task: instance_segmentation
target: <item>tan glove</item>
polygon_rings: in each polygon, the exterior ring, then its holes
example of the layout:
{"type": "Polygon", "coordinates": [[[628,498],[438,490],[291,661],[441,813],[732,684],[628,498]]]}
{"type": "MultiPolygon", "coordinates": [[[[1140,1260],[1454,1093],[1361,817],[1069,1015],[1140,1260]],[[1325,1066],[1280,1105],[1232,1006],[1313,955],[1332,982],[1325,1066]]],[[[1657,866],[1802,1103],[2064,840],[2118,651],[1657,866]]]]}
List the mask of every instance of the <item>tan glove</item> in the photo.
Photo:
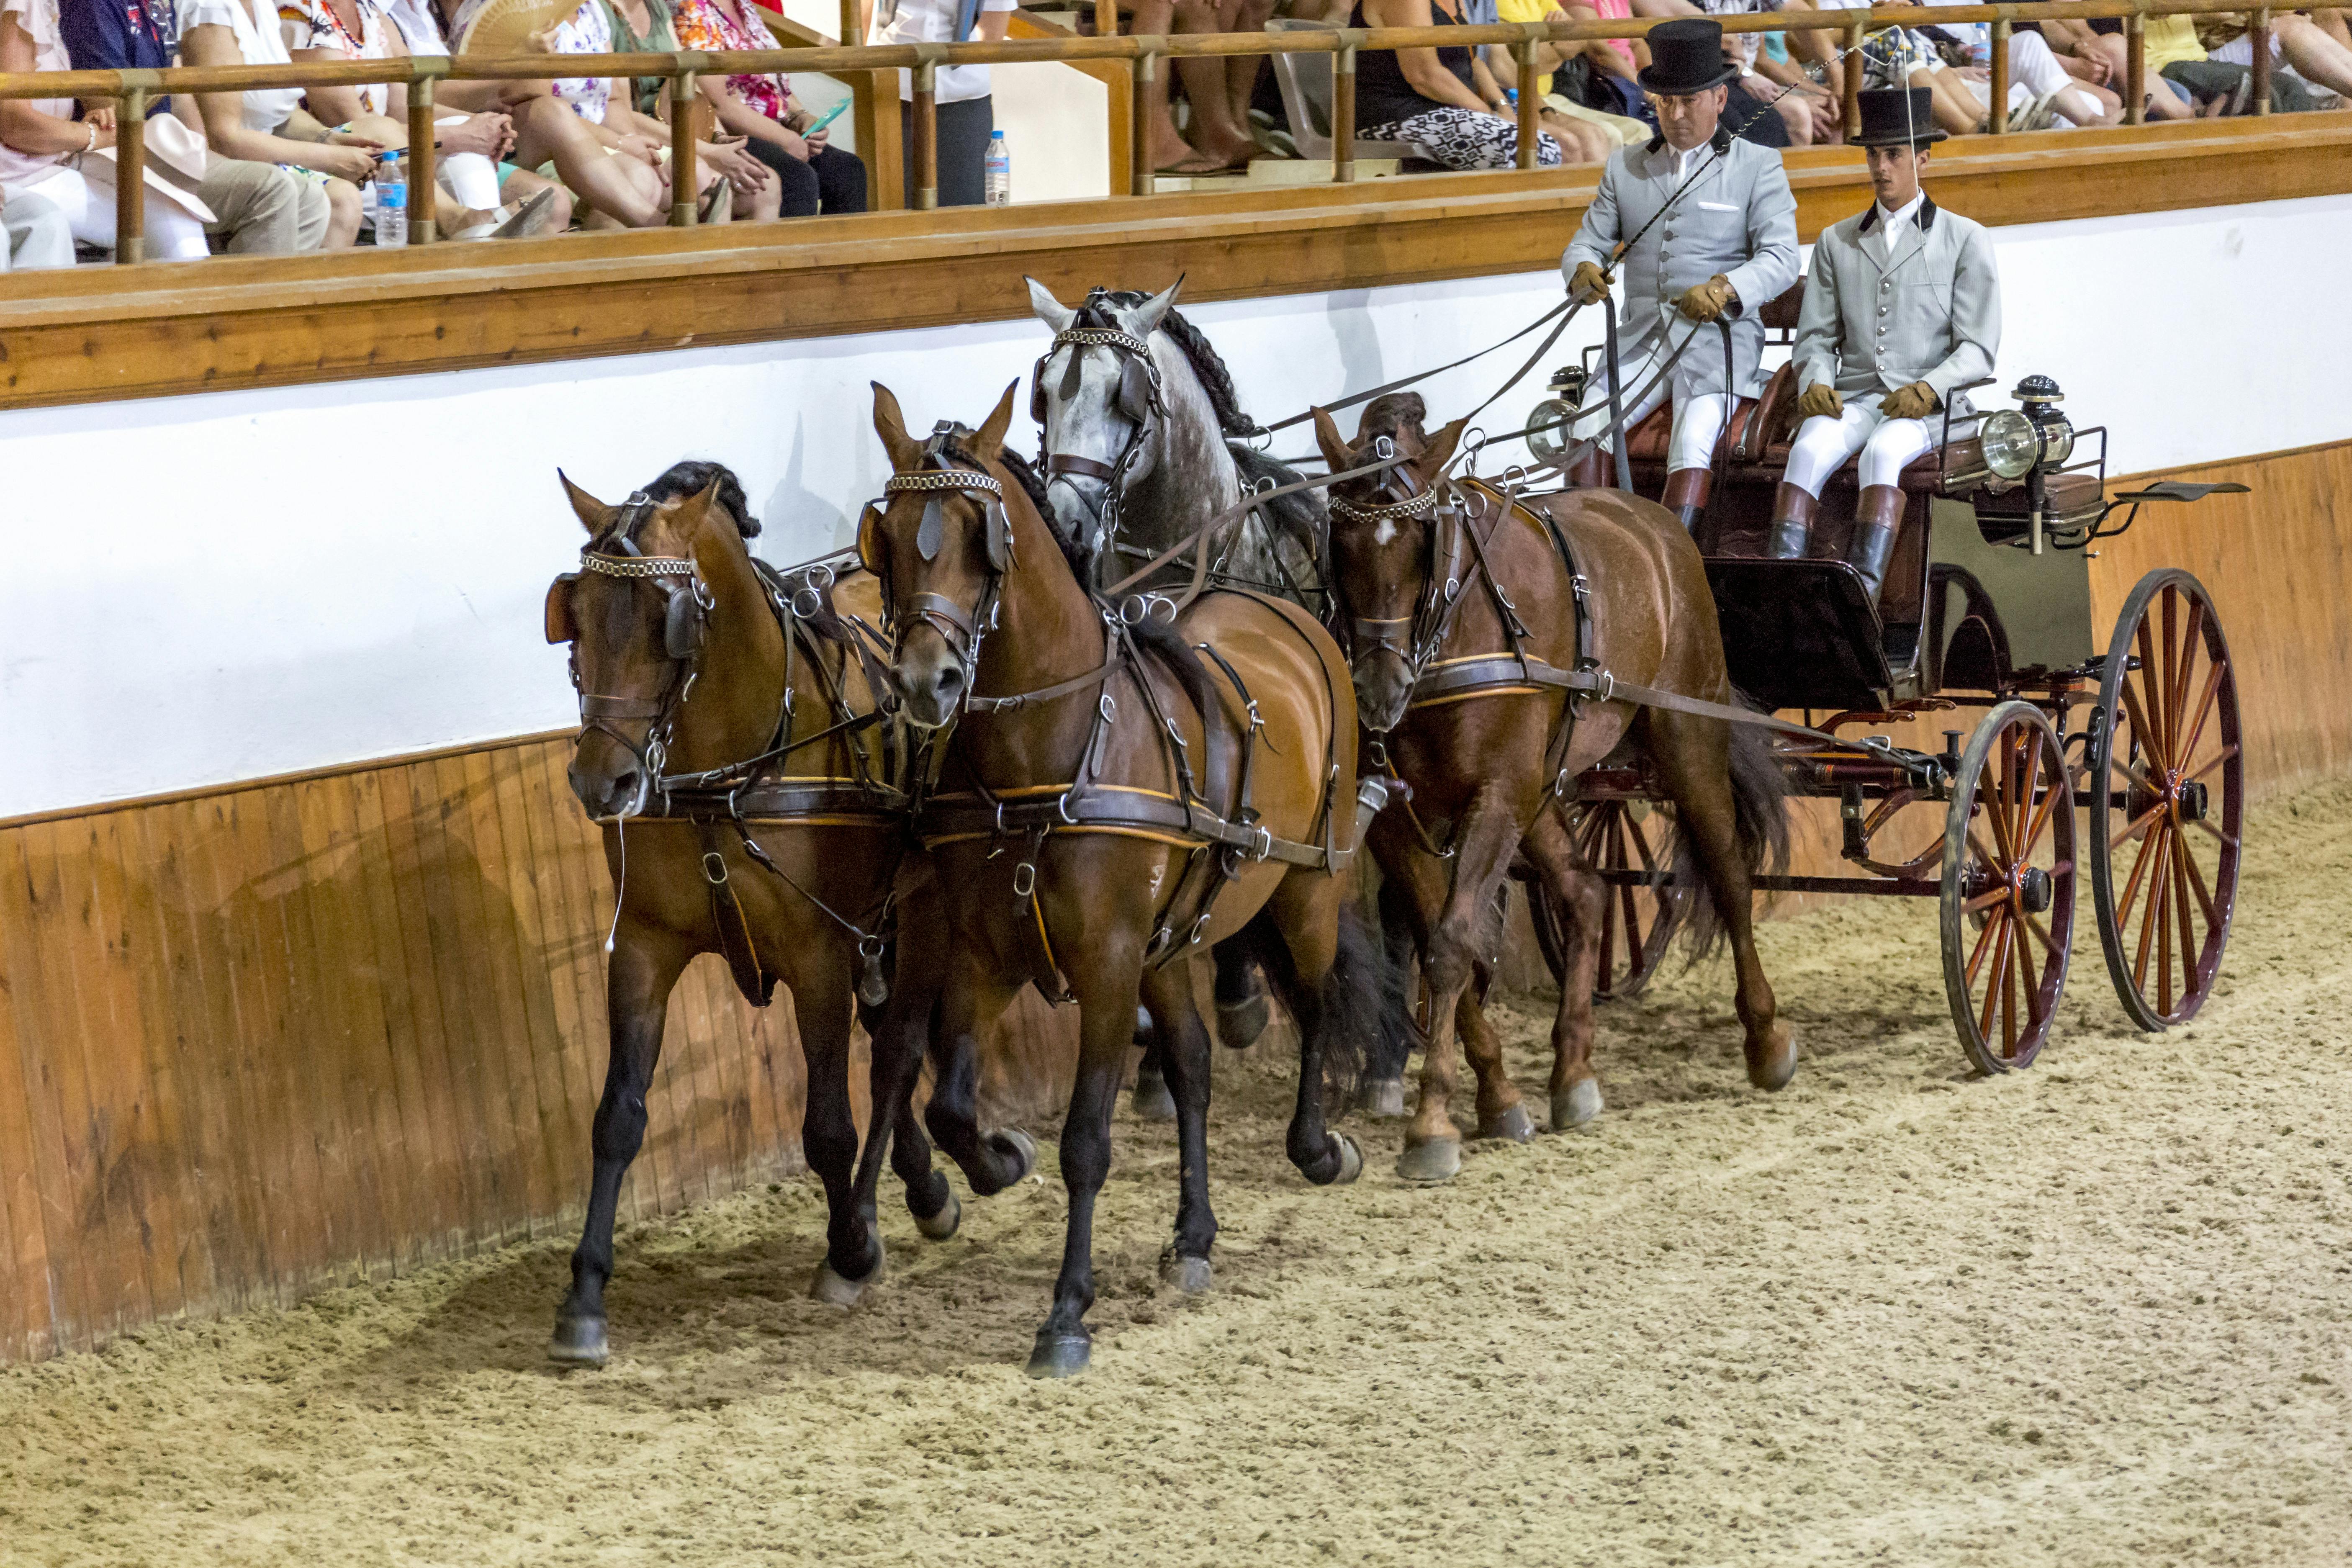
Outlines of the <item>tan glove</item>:
{"type": "Polygon", "coordinates": [[[1842,404],[1837,393],[1830,385],[1815,383],[1805,387],[1798,402],[1799,413],[1807,417],[1825,417],[1834,419],[1842,417],[1842,404]]]}
{"type": "Polygon", "coordinates": [[[1570,280],[1569,291],[1571,299],[1580,304],[1591,304],[1605,297],[1609,291],[1609,280],[1600,267],[1588,260],[1579,264],[1570,280]]]}
{"type": "Polygon", "coordinates": [[[1935,390],[1925,382],[1915,382],[1890,393],[1880,404],[1881,412],[1891,417],[1905,419],[1922,419],[1937,408],[1940,401],[1935,390]]]}
{"type": "Polygon", "coordinates": [[[1696,286],[1685,291],[1676,301],[1676,307],[1686,318],[1702,322],[1711,322],[1721,318],[1729,305],[1737,299],[1736,291],[1726,276],[1718,274],[1706,282],[1696,286]]]}

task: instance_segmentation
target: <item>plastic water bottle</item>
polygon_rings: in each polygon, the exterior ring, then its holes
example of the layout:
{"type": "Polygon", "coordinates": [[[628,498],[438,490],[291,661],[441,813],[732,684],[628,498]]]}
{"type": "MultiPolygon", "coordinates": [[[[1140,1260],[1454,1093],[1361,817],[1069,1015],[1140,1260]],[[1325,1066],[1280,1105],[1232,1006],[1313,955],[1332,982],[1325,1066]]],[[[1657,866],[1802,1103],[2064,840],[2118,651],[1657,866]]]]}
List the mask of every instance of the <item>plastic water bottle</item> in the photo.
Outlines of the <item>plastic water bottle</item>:
{"type": "Polygon", "coordinates": [[[1518,96],[1517,88],[1505,88],[1505,91],[1507,106],[1516,113],[1518,102],[1518,96]]]}
{"type": "Polygon", "coordinates": [[[986,153],[984,167],[984,189],[986,204],[992,205],[1009,205],[1011,201],[1011,183],[1009,153],[1003,131],[996,130],[992,132],[986,153]]]}
{"type": "Polygon", "coordinates": [[[406,246],[409,237],[408,226],[406,169],[396,151],[384,154],[374,177],[378,196],[375,211],[375,241],[378,247],[406,246]]]}

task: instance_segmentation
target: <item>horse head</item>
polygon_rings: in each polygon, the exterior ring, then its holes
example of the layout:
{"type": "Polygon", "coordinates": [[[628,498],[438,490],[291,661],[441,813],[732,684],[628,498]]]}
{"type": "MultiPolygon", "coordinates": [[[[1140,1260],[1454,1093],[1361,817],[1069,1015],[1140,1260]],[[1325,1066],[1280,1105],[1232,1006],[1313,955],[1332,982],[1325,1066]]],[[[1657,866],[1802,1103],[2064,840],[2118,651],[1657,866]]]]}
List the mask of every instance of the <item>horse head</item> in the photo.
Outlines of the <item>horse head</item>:
{"type": "Polygon", "coordinates": [[[892,673],[908,721],[932,730],[952,722],[970,692],[983,639],[992,628],[1004,575],[1014,563],[1010,505],[1029,505],[1025,492],[1003,481],[1000,454],[1013,415],[1016,381],[977,432],[943,425],[924,440],[907,433],[895,395],[875,383],[875,426],[894,468],[882,498],[866,509],[856,542],[861,562],[881,583],[885,617],[893,634],[892,673]]]}
{"type": "Polygon", "coordinates": [[[717,465],[679,465],[617,507],[602,501],[558,473],[573,510],[589,534],[578,571],[561,574],[551,585],[545,603],[545,636],[551,644],[570,644],[572,679],[579,694],[582,728],[567,773],[571,786],[592,817],[626,817],[645,811],[674,750],[685,751],[677,731],[702,663],[707,635],[721,600],[733,601],[753,572],[743,536],[758,528],[741,512],[741,492],[731,473],[717,465]]]}
{"type": "Polygon", "coordinates": [[[1168,386],[1154,338],[1183,284],[1181,278],[1165,290],[1134,304],[1098,288],[1077,308],[1064,307],[1042,283],[1028,279],[1034,313],[1055,331],[1053,344],[1033,371],[1032,416],[1042,427],[1049,499],[1063,532],[1099,552],[1117,517],[1118,498],[1149,476],[1161,463],[1168,386]]]}
{"type": "Polygon", "coordinates": [[[1426,647],[1444,608],[1439,548],[1444,470],[1454,453],[1465,421],[1458,420],[1426,437],[1421,428],[1421,398],[1410,394],[1378,400],[1366,410],[1354,447],[1344,441],[1328,410],[1311,410],[1318,445],[1333,473],[1393,458],[1402,459],[1379,472],[1336,484],[1328,491],[1330,616],[1338,638],[1348,652],[1363,728],[1383,735],[1401,722],[1433,647],[1426,647]]]}

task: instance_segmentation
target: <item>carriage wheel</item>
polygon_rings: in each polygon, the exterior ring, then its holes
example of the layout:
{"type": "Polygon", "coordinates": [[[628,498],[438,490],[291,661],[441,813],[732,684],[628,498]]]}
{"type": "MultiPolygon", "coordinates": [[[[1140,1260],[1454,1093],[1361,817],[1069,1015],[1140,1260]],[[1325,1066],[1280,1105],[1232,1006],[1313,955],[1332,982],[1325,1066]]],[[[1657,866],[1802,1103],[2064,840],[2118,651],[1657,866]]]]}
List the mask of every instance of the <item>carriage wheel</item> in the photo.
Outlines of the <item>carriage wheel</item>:
{"type": "Polygon", "coordinates": [[[1943,963],[1952,1016],[1967,1055],[1982,1072],[1994,1073],[2029,1066],[2048,1037],[2070,958],[2075,896],[2076,821],[2062,746],[2049,719],[2030,702],[2011,700],[1996,707],[1972,735],[1953,784],[1939,893],[1943,963]]]}
{"type": "Polygon", "coordinates": [[[2093,891],[2106,965],[2126,1013],[2143,1029],[2158,1030],[2193,1016],[2209,995],[2231,925],[2239,874],[2243,795],[2242,753],[2234,668],[2204,586],[2187,572],[2167,569],[2143,577],[2124,608],[2105,664],[2090,770],[2093,891]]]}
{"type": "MultiPolygon", "coordinates": [[[[1689,889],[1668,885],[1653,887],[1612,887],[1604,907],[1593,993],[1596,1003],[1627,999],[1638,994],[1652,979],[1688,907],[1689,889]]],[[[1671,810],[1644,803],[1611,800],[1573,808],[1568,823],[1580,861],[1597,869],[1673,873],[1676,826],[1671,810]]],[[[1566,971],[1565,926],[1547,892],[1538,885],[1531,887],[1530,910],[1538,943],[1557,983],[1566,971]]]]}

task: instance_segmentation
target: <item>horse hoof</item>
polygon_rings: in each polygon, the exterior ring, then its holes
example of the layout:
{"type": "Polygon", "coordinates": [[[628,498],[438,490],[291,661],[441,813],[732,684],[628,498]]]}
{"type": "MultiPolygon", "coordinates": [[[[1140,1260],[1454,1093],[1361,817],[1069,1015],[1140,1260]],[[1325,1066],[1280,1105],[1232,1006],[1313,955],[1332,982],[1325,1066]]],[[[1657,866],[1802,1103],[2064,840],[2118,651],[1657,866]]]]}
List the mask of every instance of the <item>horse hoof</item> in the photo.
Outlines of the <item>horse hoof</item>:
{"type": "Polygon", "coordinates": [[[1187,1294],[1198,1294],[1210,1289],[1213,1279],[1213,1268],[1209,1258],[1181,1255],[1171,1250],[1161,1256],[1160,1270],[1162,1280],[1187,1294]]]}
{"type": "MultiPolygon", "coordinates": [[[[821,1262],[812,1280],[809,1294],[814,1300],[825,1304],[845,1309],[856,1305],[866,1289],[879,1279],[885,1266],[878,1256],[873,1270],[861,1279],[853,1280],[838,1273],[828,1260],[821,1262]]],[[[877,1256],[880,1250],[877,1238],[877,1256]]]]}
{"type": "Polygon", "coordinates": [[[1131,1100],[1133,1112],[1140,1119],[1157,1121],[1172,1121],[1177,1115],[1177,1106],[1162,1075],[1155,1072],[1139,1072],[1131,1100]]]}
{"type": "Polygon", "coordinates": [[[1057,1333],[1050,1330],[1040,1330],[1026,1368],[1027,1375],[1036,1379],[1064,1378],[1073,1376],[1086,1370],[1090,1360],[1091,1336],[1082,1329],[1073,1333],[1057,1333]]]}
{"type": "Polygon", "coordinates": [[[919,1215],[914,1215],[919,1231],[923,1237],[936,1242],[942,1242],[952,1237],[960,1227],[961,1213],[961,1200],[950,1191],[943,1206],[929,1217],[919,1215]]]}
{"type": "Polygon", "coordinates": [[[1775,1023],[1769,1046],[1763,1052],[1750,1050],[1748,1057],[1748,1071],[1752,1086],[1767,1091],[1776,1091],[1787,1086],[1794,1077],[1798,1063],[1798,1054],[1792,1035],[1785,1024],[1775,1023]]]}
{"type": "Polygon", "coordinates": [[[990,1134],[989,1142],[999,1152],[1018,1162],[1018,1169],[1008,1177],[1004,1184],[1010,1186],[1029,1175],[1035,1169],[1037,1155],[1034,1141],[1019,1128],[1007,1128],[990,1134]]]}
{"type": "Polygon", "coordinates": [[[1401,1154],[1397,1163],[1397,1173],[1404,1181],[1417,1184],[1437,1184],[1450,1180],[1459,1173],[1461,1159],[1461,1145],[1459,1138],[1443,1138],[1418,1143],[1409,1143],[1401,1154]]]}
{"type": "Polygon", "coordinates": [[[1551,1121],[1554,1131],[1565,1131],[1587,1124],[1599,1115],[1603,1107],[1603,1098],[1596,1079],[1587,1078],[1573,1084],[1563,1093],[1554,1097],[1551,1121]]]}
{"type": "Polygon", "coordinates": [[[1361,1084],[1359,1094],[1359,1109],[1365,1114],[1377,1119],[1398,1119],[1405,1114],[1404,1087],[1402,1079],[1367,1079],[1361,1084]]]}
{"type": "Polygon", "coordinates": [[[1255,1043],[1267,1027],[1270,1020],[1269,1004],[1265,992],[1261,990],[1237,1002],[1218,1001],[1215,1009],[1218,1038],[1229,1048],[1243,1049],[1255,1043]]]}
{"type": "Polygon", "coordinates": [[[610,1358],[606,1320],[603,1316],[586,1317],[560,1315],[548,1348],[548,1359],[560,1364],[602,1368],[610,1358]]]}
{"type": "Polygon", "coordinates": [[[1340,1168],[1332,1184],[1343,1185],[1352,1184],[1360,1176],[1364,1164],[1364,1157],[1360,1144],[1345,1133],[1333,1134],[1340,1148],[1340,1168]]]}
{"type": "Polygon", "coordinates": [[[1535,1127],[1531,1116],[1523,1103],[1515,1103],[1494,1117],[1481,1117],[1476,1136],[1485,1140],[1506,1140],[1517,1142],[1526,1142],[1534,1136],[1535,1127]]]}

